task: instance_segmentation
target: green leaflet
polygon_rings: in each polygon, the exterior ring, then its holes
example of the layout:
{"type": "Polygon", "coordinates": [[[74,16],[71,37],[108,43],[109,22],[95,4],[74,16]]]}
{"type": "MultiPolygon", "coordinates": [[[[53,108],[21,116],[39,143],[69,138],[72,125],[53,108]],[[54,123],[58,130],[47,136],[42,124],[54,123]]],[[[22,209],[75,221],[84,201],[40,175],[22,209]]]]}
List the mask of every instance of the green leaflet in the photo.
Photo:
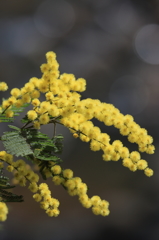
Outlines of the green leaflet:
{"type": "Polygon", "coordinates": [[[2,136],[2,138],[3,144],[7,152],[18,157],[19,156],[23,156],[28,155],[33,153],[26,141],[25,138],[24,138],[20,135],[18,131],[13,131],[9,132],[5,132],[2,136]]]}
{"type": "Polygon", "coordinates": [[[62,151],[63,146],[62,144],[63,136],[59,135],[60,136],[56,136],[52,139],[51,139],[45,134],[44,134],[37,130],[32,128],[24,129],[23,128],[22,135],[24,136],[31,147],[34,153],[35,158],[37,158],[41,160],[50,161],[61,161],[60,158],[55,155],[55,153],[61,153],[62,151]]]}
{"type": "MultiPolygon", "coordinates": [[[[3,115],[1,112],[0,117],[0,122],[14,122],[14,117],[17,116],[22,112],[23,112],[26,107],[29,106],[29,103],[25,103],[24,105],[18,108],[15,106],[13,106],[9,109],[14,112],[14,116],[9,118],[10,117],[6,117],[4,112],[3,115]]],[[[4,98],[3,100],[5,100],[4,98]]]]}
{"type": "Polygon", "coordinates": [[[16,131],[15,129],[15,131],[5,132],[4,133],[1,138],[2,141],[5,148],[7,152],[18,157],[21,156],[25,156],[31,154],[33,154],[33,152],[30,147],[28,143],[27,143],[25,138],[21,136],[20,131],[16,131]]]}
{"type": "Polygon", "coordinates": [[[2,135],[1,139],[5,148],[7,152],[18,157],[21,156],[25,157],[30,160],[32,160],[36,158],[43,161],[47,161],[62,162],[62,160],[55,154],[63,152],[62,151],[63,146],[62,144],[63,136],[61,135],[55,136],[54,138],[50,139],[47,135],[42,133],[36,129],[32,128],[23,128],[21,129],[17,127],[10,125],[8,126],[14,130],[7,132],[6,132],[2,135]]]}

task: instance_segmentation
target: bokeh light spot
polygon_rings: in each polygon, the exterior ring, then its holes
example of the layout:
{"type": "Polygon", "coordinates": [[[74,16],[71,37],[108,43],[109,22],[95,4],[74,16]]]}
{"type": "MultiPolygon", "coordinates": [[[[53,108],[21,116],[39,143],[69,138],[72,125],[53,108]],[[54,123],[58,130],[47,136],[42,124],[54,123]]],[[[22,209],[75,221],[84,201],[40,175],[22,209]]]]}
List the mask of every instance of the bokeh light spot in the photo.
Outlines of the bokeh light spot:
{"type": "Polygon", "coordinates": [[[138,32],[135,39],[135,47],[138,54],[141,58],[141,59],[150,64],[159,64],[159,25],[155,24],[150,24],[141,28],[138,32]]]}

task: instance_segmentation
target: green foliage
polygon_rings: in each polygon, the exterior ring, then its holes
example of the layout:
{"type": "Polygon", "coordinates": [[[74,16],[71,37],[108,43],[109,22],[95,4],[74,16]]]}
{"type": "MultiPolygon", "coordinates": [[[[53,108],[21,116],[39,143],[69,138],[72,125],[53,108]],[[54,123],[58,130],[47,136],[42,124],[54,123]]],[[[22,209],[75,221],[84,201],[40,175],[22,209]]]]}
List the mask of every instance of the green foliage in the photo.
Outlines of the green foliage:
{"type": "Polygon", "coordinates": [[[14,194],[13,193],[6,190],[6,189],[10,189],[15,187],[16,186],[11,186],[9,182],[9,178],[4,176],[3,175],[3,171],[4,170],[0,169],[0,201],[3,202],[21,202],[23,201],[23,197],[22,195],[18,195],[14,194]]]}
{"type": "Polygon", "coordinates": [[[40,160],[49,161],[59,162],[63,161],[54,153],[61,153],[63,146],[62,144],[63,136],[59,135],[52,138],[54,139],[50,139],[46,134],[44,134],[37,130],[33,128],[28,128],[24,129],[21,129],[21,133],[22,135],[26,140],[26,141],[30,146],[33,152],[34,157],[40,160]]]}
{"type": "Polygon", "coordinates": [[[19,156],[24,156],[28,159],[33,160],[34,158],[45,161],[51,161],[58,162],[58,163],[62,161],[56,154],[58,154],[62,152],[63,145],[62,144],[63,136],[61,135],[56,136],[51,139],[48,136],[33,128],[20,128],[10,125],[8,126],[13,129],[15,130],[11,131],[5,132],[4,133],[1,138],[2,141],[5,148],[7,152],[18,157],[19,156]]]}
{"type": "Polygon", "coordinates": [[[26,141],[26,139],[22,136],[20,131],[18,130],[13,130],[15,131],[4,132],[4,133],[1,138],[2,141],[5,148],[7,152],[18,157],[19,156],[25,156],[33,153],[29,145],[26,141]]]}

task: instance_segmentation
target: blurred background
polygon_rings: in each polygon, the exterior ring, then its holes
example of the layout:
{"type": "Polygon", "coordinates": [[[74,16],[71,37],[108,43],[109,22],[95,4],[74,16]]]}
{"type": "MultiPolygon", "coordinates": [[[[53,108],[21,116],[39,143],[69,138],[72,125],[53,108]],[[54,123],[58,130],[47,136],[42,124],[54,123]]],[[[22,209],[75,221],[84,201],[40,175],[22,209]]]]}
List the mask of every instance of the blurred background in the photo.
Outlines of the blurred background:
{"type": "MultiPolygon", "coordinates": [[[[60,209],[61,213],[57,218],[49,218],[32,198],[32,194],[27,188],[17,187],[15,192],[24,196],[25,201],[21,203],[10,203],[8,219],[5,223],[1,224],[0,239],[5,240],[15,239],[20,240],[36,239],[41,240],[61,240],[116,239],[117,237],[123,239],[158,240],[159,236],[159,135],[159,11],[159,0],[153,0],[15,0],[0,0],[0,81],[6,81],[10,90],[15,87],[21,88],[31,77],[41,77],[39,66],[45,62],[45,52],[54,51],[57,55],[57,59],[60,64],[60,72],[73,73],[77,78],[82,77],[87,80],[87,90],[81,94],[83,98],[99,99],[104,102],[111,103],[118,107],[123,114],[132,114],[138,124],[147,129],[149,134],[153,136],[157,152],[153,155],[142,154],[142,157],[149,161],[149,166],[155,170],[155,175],[151,178],[146,177],[142,171],[132,172],[122,166],[121,162],[103,162],[102,157],[102,152],[91,152],[88,143],[83,143],[78,139],[74,139],[67,129],[57,126],[57,132],[64,134],[63,168],[71,168],[76,176],[80,176],[89,187],[89,196],[98,195],[110,202],[110,213],[108,217],[94,216],[90,209],[83,208],[78,201],[77,197],[70,197],[62,187],[53,185],[52,181],[48,181],[52,192],[52,196],[59,199],[61,203],[60,209]]],[[[128,143],[126,137],[121,137],[116,129],[94,121],[102,130],[110,135],[112,140],[119,139],[132,150],[137,150],[137,145],[128,143]]],[[[3,124],[0,130],[1,134],[8,129],[7,124],[3,124]]],[[[42,130],[49,135],[50,130],[47,126],[42,130]]],[[[1,93],[2,97],[9,97],[9,92],[1,93]]],[[[21,126],[18,118],[15,124],[21,126]]]]}

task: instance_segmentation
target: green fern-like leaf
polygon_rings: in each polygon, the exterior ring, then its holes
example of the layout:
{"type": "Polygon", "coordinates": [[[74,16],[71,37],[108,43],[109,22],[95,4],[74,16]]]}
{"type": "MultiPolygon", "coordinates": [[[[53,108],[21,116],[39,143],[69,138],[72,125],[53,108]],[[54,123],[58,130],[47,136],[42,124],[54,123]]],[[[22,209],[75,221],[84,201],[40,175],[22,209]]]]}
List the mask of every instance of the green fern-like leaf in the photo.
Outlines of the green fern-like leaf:
{"type": "Polygon", "coordinates": [[[23,156],[32,161],[36,158],[43,161],[53,161],[59,163],[63,161],[55,154],[60,153],[61,153],[62,149],[62,144],[63,136],[59,135],[60,136],[56,136],[52,139],[51,140],[48,136],[33,128],[23,128],[21,129],[15,126],[10,125],[8,126],[14,130],[7,132],[6,132],[2,135],[1,139],[5,148],[7,152],[18,157],[23,156]]]}
{"type": "Polygon", "coordinates": [[[7,152],[18,157],[21,156],[25,156],[31,154],[33,154],[33,152],[30,147],[28,143],[27,144],[26,139],[22,136],[21,135],[20,131],[12,131],[8,132],[4,132],[4,133],[1,138],[2,141],[5,148],[7,152]]]}
{"type": "Polygon", "coordinates": [[[51,139],[45,134],[44,134],[37,130],[33,128],[25,128],[27,129],[22,129],[22,135],[30,146],[34,153],[33,153],[35,158],[36,158],[43,161],[47,161],[62,162],[62,161],[57,155],[56,157],[56,153],[60,153],[62,150],[62,144],[63,136],[56,136],[55,138],[51,139]]]}

